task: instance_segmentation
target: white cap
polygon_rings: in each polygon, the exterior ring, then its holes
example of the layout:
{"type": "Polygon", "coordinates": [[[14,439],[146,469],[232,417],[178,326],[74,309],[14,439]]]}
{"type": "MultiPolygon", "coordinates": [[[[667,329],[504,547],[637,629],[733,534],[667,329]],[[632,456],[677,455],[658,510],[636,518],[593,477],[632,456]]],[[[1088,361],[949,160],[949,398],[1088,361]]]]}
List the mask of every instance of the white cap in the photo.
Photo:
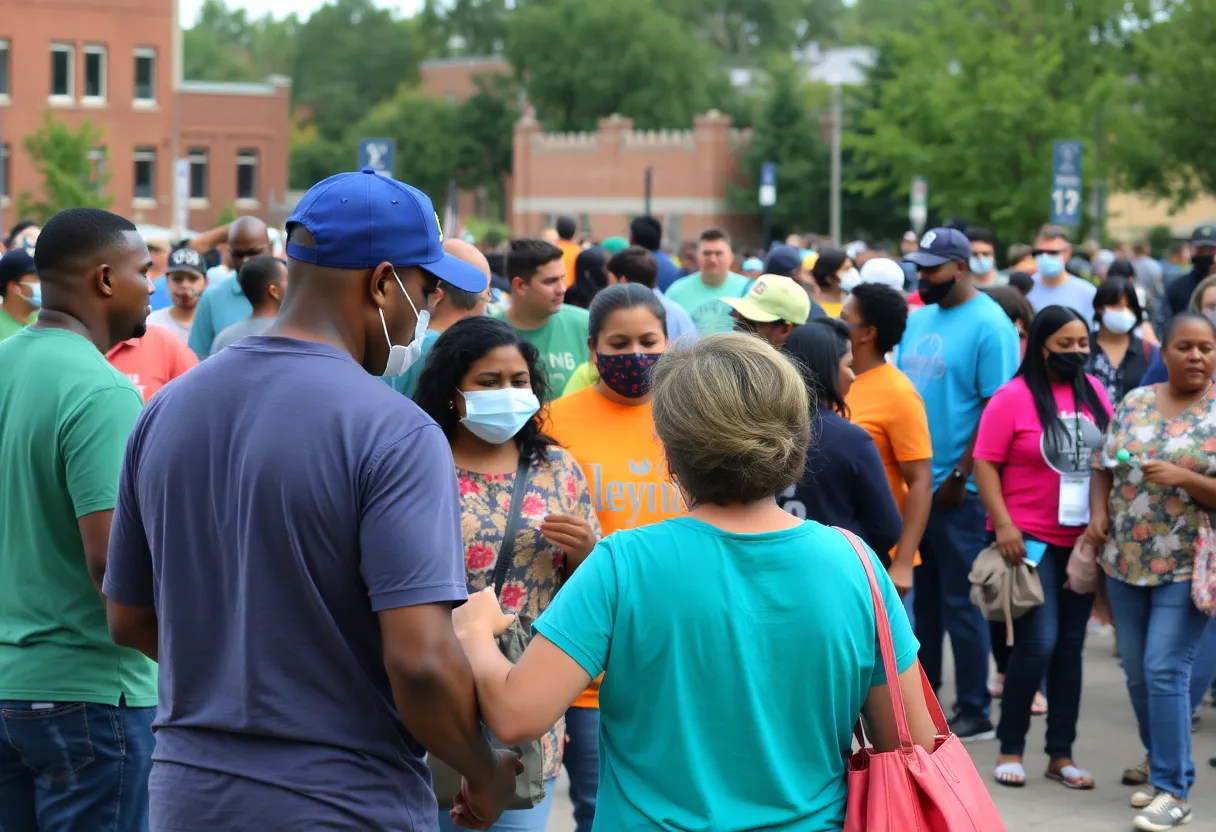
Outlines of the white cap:
{"type": "Polygon", "coordinates": [[[890,258],[873,258],[864,263],[860,271],[860,283],[876,283],[888,286],[894,289],[902,291],[905,281],[905,274],[900,264],[890,258]]]}

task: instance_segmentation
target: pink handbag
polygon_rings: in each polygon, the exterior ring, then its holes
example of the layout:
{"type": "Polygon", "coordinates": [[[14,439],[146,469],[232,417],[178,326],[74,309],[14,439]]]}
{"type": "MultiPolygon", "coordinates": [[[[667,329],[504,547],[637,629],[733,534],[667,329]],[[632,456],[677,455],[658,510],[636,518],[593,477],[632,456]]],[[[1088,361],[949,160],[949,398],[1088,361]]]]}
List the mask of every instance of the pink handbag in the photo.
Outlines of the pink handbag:
{"type": "Polygon", "coordinates": [[[848,798],[843,832],[1005,832],[1005,827],[984,784],[959,739],[949,732],[942,709],[921,667],[925,699],[938,732],[932,754],[912,742],[898,677],[889,620],[869,555],[857,536],[840,528],[862,561],[870,584],[884,669],[889,683],[900,741],[900,750],[880,753],[865,745],[859,717],[854,730],[860,749],[850,757],[848,767],[848,798]]]}

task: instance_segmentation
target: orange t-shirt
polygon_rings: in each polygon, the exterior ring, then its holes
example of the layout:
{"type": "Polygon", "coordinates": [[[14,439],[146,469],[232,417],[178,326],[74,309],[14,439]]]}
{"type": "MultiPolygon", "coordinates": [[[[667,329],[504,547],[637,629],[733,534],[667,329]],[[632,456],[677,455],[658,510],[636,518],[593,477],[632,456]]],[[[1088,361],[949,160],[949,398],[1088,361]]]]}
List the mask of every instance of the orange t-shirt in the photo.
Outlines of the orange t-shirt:
{"type": "Polygon", "coordinates": [[[145,336],[121,342],[113,347],[106,355],[111,364],[130,379],[146,402],[168,382],[184,373],[199,362],[188,346],[164,328],[149,324],[145,336]]]}
{"type": "MultiPolygon", "coordinates": [[[[902,515],[908,490],[899,463],[932,459],[932,448],[925,407],[913,384],[899,369],[888,363],[883,364],[857,376],[846,399],[852,422],[864,428],[877,446],[894,499],[902,515]]],[[[918,552],[913,565],[920,565],[918,552]]]]}
{"type": "Polygon", "coordinates": [[[565,241],[563,240],[558,242],[558,246],[562,251],[562,260],[566,270],[565,286],[568,290],[573,283],[576,275],[575,262],[582,250],[579,245],[571,241],[565,241]]]}
{"type": "MultiPolygon", "coordinates": [[[[686,513],[682,497],[666,473],[661,445],[655,433],[650,403],[631,407],[609,401],[592,386],[554,401],[549,406],[547,433],[570,452],[586,476],[593,504],[605,537],[617,530],[645,526],[686,513]]],[[[579,707],[598,707],[598,679],[572,705],[579,707]]]]}

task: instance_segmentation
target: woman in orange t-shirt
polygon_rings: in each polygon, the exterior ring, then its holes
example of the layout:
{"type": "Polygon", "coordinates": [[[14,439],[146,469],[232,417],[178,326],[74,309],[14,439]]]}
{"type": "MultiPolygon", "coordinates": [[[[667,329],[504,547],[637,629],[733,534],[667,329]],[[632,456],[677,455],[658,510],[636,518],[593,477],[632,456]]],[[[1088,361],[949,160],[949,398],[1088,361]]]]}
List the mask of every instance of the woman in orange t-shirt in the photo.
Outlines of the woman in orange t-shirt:
{"type": "MultiPolygon", "coordinates": [[[[574,457],[587,478],[593,505],[605,536],[617,530],[648,525],[686,512],[679,490],[667,476],[651,413],[649,371],[668,346],[665,310],[653,291],[638,284],[621,284],[607,288],[596,295],[589,308],[589,346],[600,380],[593,386],[554,401],[550,405],[548,433],[574,457]]],[[[577,832],[589,832],[594,818],[598,773],[598,679],[566,712],[568,738],[563,760],[569,774],[577,832]]]]}

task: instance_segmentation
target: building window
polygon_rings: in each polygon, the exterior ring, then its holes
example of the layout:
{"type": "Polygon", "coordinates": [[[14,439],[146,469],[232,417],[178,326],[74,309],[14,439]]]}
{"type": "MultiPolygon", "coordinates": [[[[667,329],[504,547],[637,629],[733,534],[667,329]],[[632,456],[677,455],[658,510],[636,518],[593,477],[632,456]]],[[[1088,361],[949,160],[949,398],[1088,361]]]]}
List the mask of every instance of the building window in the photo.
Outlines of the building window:
{"type": "Polygon", "coordinates": [[[8,40],[0,39],[0,97],[6,97],[10,94],[9,69],[10,46],[8,40]]]}
{"type": "Polygon", "coordinates": [[[101,185],[105,174],[106,160],[106,147],[93,147],[88,153],[90,185],[98,189],[101,185]]]}
{"type": "Polygon", "coordinates": [[[257,172],[258,156],[256,150],[239,150],[237,156],[237,186],[236,199],[257,201],[257,172]]]}
{"type": "Polygon", "coordinates": [[[208,199],[207,186],[207,169],[208,155],[206,149],[193,148],[188,151],[189,175],[189,200],[204,200],[208,199]]]}
{"type": "Polygon", "coordinates": [[[156,149],[149,147],[135,149],[133,156],[134,162],[134,198],[139,199],[145,199],[154,200],[156,191],[155,173],[156,163],[156,149]]]}
{"type": "Polygon", "coordinates": [[[84,101],[104,101],[106,96],[106,51],[104,46],[98,45],[86,45],[83,50],[84,58],[84,101]]]}
{"type": "Polygon", "coordinates": [[[579,216],[579,230],[582,235],[590,235],[591,231],[591,222],[589,214],[581,213],[579,216]]]}
{"type": "Polygon", "coordinates": [[[10,196],[10,147],[8,143],[0,144],[0,199],[7,200],[10,196]]]}
{"type": "Polygon", "coordinates": [[[72,100],[74,96],[74,60],[75,52],[73,44],[53,43],[51,47],[51,99],[72,100]]]}
{"type": "Polygon", "coordinates": [[[141,47],[134,50],[135,71],[134,94],[134,100],[141,102],[152,102],[156,101],[155,86],[155,72],[156,50],[152,48],[141,47]]]}

